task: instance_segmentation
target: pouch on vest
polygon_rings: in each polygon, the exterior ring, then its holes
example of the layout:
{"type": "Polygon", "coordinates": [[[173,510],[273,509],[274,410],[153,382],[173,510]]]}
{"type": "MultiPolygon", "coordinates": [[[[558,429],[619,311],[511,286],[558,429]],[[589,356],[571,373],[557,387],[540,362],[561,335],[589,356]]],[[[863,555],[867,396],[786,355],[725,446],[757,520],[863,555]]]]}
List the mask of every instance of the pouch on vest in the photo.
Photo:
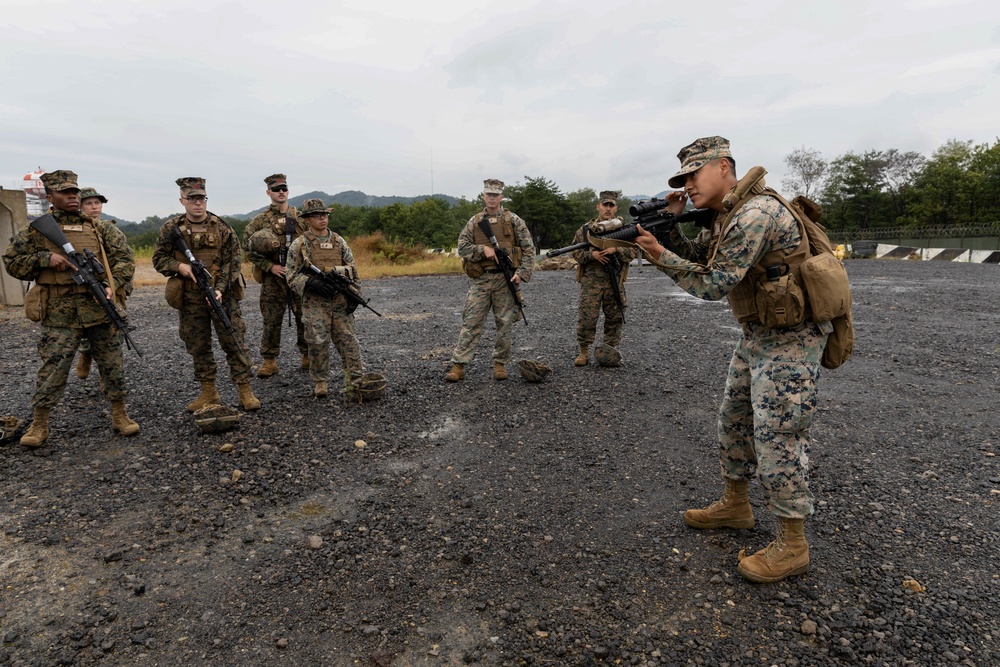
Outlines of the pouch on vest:
{"type": "Polygon", "coordinates": [[[757,315],[763,325],[768,328],[785,328],[798,326],[805,320],[805,296],[787,265],[779,265],[767,268],[767,277],[757,283],[757,290],[754,296],[757,315]]]}
{"type": "Polygon", "coordinates": [[[232,283],[231,290],[233,299],[237,301],[242,301],[245,293],[245,279],[241,273],[237,273],[232,283]]]}
{"type": "Polygon", "coordinates": [[[463,259],[462,260],[463,269],[470,278],[475,279],[483,275],[484,269],[478,262],[474,262],[463,259]]]}
{"type": "Polygon", "coordinates": [[[833,369],[837,368],[849,359],[852,354],[855,335],[853,327],[851,312],[847,313],[831,320],[834,330],[828,337],[827,343],[820,363],[824,368],[833,369]]]}
{"type": "Polygon", "coordinates": [[[30,321],[39,322],[45,317],[49,298],[49,290],[47,286],[42,286],[35,282],[25,295],[24,302],[25,315],[30,321]]]}
{"type": "Polygon", "coordinates": [[[264,274],[261,268],[253,264],[252,269],[252,277],[257,283],[262,284],[263,282],[263,278],[264,274]]]}
{"type": "Polygon", "coordinates": [[[165,289],[165,299],[170,306],[176,309],[181,309],[184,298],[184,278],[177,276],[173,276],[168,278],[165,289]]]}

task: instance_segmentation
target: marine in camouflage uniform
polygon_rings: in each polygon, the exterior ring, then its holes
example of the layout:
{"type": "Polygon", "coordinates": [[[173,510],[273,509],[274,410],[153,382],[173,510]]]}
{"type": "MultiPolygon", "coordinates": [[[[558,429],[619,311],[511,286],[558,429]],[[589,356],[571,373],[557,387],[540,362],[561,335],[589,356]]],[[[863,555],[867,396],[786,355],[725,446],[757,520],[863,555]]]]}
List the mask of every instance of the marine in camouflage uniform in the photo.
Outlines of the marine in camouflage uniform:
{"type": "MultiPolygon", "coordinates": [[[[83,340],[88,340],[101,377],[103,390],[111,403],[113,427],[124,435],[139,433],[139,425],[128,417],[125,407],[126,392],[122,346],[123,337],[85,286],[75,284],[72,279],[73,267],[64,251],[28,225],[13,237],[3,257],[8,273],[17,279],[36,282],[34,289],[47,300],[41,322],[42,332],[38,345],[38,351],[43,363],[37,374],[36,389],[32,398],[34,423],[21,439],[21,445],[39,447],[48,437],[49,413],[62,397],[77,348],[83,340]]],[[[131,291],[135,267],[134,257],[123,233],[112,225],[79,212],[80,192],[75,173],[66,169],[43,174],[41,178],[52,205],[51,213],[77,251],[91,250],[103,263],[113,282],[106,286],[109,298],[120,304],[131,291]]]]}
{"type": "MultiPolygon", "coordinates": [[[[279,173],[266,177],[267,193],[272,202],[268,209],[257,215],[247,226],[244,233],[244,249],[248,262],[254,266],[254,278],[262,284],[259,302],[263,323],[260,348],[263,364],[257,373],[257,377],[267,377],[278,372],[276,358],[280,355],[282,325],[288,308],[287,297],[289,290],[286,280],[286,267],[281,264],[280,249],[287,249],[291,242],[307,229],[307,225],[299,217],[296,208],[288,204],[288,192],[287,177],[279,173]],[[286,239],[286,224],[290,221],[294,230],[290,239],[286,239]]],[[[305,341],[300,298],[293,291],[292,306],[296,329],[296,344],[301,356],[301,368],[309,368],[308,346],[305,341]]]]}
{"type": "Polygon", "coordinates": [[[321,199],[309,199],[303,205],[302,216],[309,228],[291,244],[288,259],[288,283],[301,300],[306,340],[308,344],[310,376],[314,383],[314,397],[325,397],[328,393],[328,382],[330,375],[330,347],[331,341],[340,355],[346,380],[360,377],[364,371],[359,343],[355,335],[353,310],[343,295],[327,296],[317,290],[318,277],[311,277],[306,271],[312,264],[325,272],[336,272],[357,282],[357,270],[353,254],[345,240],[328,228],[329,211],[321,199]]]}
{"type": "Polygon", "coordinates": [[[770,582],[807,571],[809,551],[803,530],[803,519],[813,513],[813,497],[808,486],[809,431],[816,405],[816,387],[823,350],[832,325],[805,320],[788,327],[765,327],[761,321],[770,315],[757,310],[755,294],[771,278],[766,271],[794,263],[803,237],[794,215],[775,198],[763,194],[763,181],[737,180],[728,141],[720,137],[705,137],[680,150],[681,170],[668,180],[671,187],[685,189],[668,195],[670,212],[679,214],[689,196],[694,206],[719,211],[711,227],[690,241],[675,227],[669,241],[674,251],[666,249],[649,233],[642,234],[636,241],[683,290],[706,301],[727,298],[744,331],[731,359],[718,425],[721,471],[727,487],[720,500],[703,509],[685,511],[685,523],[696,528],[749,528],[755,524],[748,498],[748,480],[758,476],[771,512],[779,519],[779,532],[772,544],[740,562],[739,572],[753,581],[770,582]]]}
{"type": "Polygon", "coordinates": [[[507,379],[505,365],[511,358],[512,326],[520,312],[503,275],[494,258],[494,251],[487,238],[479,228],[479,221],[486,218],[501,247],[507,249],[516,268],[513,281],[516,285],[529,281],[534,267],[535,249],[527,226],[520,217],[501,207],[504,182],[488,178],[484,183],[483,195],[485,208],[470,219],[459,235],[457,249],[467,273],[472,279],[463,313],[463,322],[458,341],[451,357],[452,367],[445,375],[446,381],[457,381],[464,378],[464,366],[472,360],[483,332],[486,317],[492,308],[497,329],[497,335],[493,351],[493,375],[495,380],[507,379]]]}
{"type": "Polygon", "coordinates": [[[191,412],[222,401],[215,385],[217,368],[212,349],[212,325],[229,364],[231,377],[238,387],[240,403],[245,410],[259,409],[260,403],[252,392],[250,384],[253,374],[244,342],[245,326],[239,303],[243,296],[243,281],[241,273],[241,252],[237,235],[228,224],[207,210],[207,198],[204,178],[188,177],[176,180],[181,192],[180,200],[187,213],[168,219],[161,227],[152,259],[154,268],[168,278],[168,303],[180,308],[179,334],[193,360],[195,377],[201,385],[201,394],[186,408],[191,412]],[[213,287],[232,324],[233,334],[226,330],[197,286],[188,260],[176,249],[172,240],[175,231],[179,231],[193,254],[205,264],[212,277],[213,287]]]}
{"type": "MultiPolygon", "coordinates": [[[[107,198],[92,188],[83,188],[80,193],[80,208],[84,214],[96,219],[101,219],[104,204],[108,202],[107,198]]],[[[84,338],[79,347],[80,354],[75,370],[77,377],[85,380],[89,375],[92,363],[92,358],[89,339],[84,338]]],[[[110,224],[116,224],[114,220],[109,220],[110,224]]]]}
{"type": "MultiPolygon", "coordinates": [[[[620,344],[624,320],[624,313],[617,302],[607,267],[612,255],[616,256],[621,269],[618,279],[619,290],[623,308],[627,308],[628,303],[625,288],[629,264],[637,255],[636,249],[623,247],[600,249],[590,247],[573,252],[573,256],[577,263],[577,280],[580,284],[580,295],[578,309],[577,342],[580,350],[574,362],[578,367],[589,364],[589,350],[595,339],[597,323],[602,311],[604,315],[602,344],[616,348],[620,344]]],[[[600,224],[614,220],[619,193],[615,191],[602,191],[597,205],[598,217],[584,225],[578,230],[573,240],[573,245],[586,242],[588,233],[598,233],[600,224]]]]}

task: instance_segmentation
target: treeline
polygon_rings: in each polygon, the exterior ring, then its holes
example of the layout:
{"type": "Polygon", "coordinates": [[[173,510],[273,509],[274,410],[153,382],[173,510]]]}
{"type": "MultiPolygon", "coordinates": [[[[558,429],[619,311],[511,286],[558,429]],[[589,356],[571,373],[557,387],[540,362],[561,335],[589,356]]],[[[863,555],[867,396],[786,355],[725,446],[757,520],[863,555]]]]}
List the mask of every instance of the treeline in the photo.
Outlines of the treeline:
{"type": "Polygon", "coordinates": [[[818,151],[802,147],[789,154],[785,160],[790,175],[781,182],[785,195],[805,194],[818,201],[824,209],[823,223],[830,229],[847,231],[899,226],[910,228],[966,226],[990,224],[1000,221],[1000,139],[992,144],[975,144],[971,141],[950,140],[939,148],[928,158],[918,153],[891,149],[883,151],[849,152],[827,162],[818,151]]]}
{"type": "MultiPolygon", "coordinates": [[[[470,218],[484,206],[481,195],[475,200],[462,199],[451,202],[443,198],[435,197],[409,204],[395,203],[388,206],[352,206],[336,203],[330,206],[330,228],[346,238],[371,235],[379,232],[391,242],[435,248],[454,248],[459,234],[470,218]]],[[[505,207],[516,213],[526,221],[537,248],[551,248],[570,244],[578,228],[596,215],[597,193],[589,188],[563,194],[555,183],[542,177],[526,177],[524,182],[505,187],[505,207]]],[[[151,247],[155,244],[160,226],[167,219],[152,215],[136,225],[124,229],[135,248],[151,247]]],[[[248,221],[230,217],[222,217],[242,236],[248,221]]],[[[625,217],[630,202],[625,198],[619,198],[619,214],[625,217]]]]}

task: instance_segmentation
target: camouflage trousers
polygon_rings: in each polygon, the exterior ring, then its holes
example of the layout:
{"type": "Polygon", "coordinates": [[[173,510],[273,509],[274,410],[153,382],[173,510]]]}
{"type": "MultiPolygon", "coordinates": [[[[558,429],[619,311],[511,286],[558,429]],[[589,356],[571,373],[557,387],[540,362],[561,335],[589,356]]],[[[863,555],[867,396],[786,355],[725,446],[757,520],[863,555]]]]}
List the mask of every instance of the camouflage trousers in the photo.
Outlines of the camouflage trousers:
{"type": "Polygon", "coordinates": [[[804,518],[813,513],[813,496],[808,487],[809,432],[817,402],[816,384],[820,371],[820,363],[827,336],[817,325],[810,322],[795,329],[767,329],[759,324],[744,325],[744,333],[731,359],[723,401],[719,413],[720,462],[723,476],[730,479],[751,479],[755,474],[759,477],[771,512],[782,518],[804,518]]]}
{"type": "MultiPolygon", "coordinates": [[[[595,339],[597,323],[602,310],[604,315],[603,332],[603,343],[612,347],[617,347],[621,340],[624,317],[615,299],[610,280],[602,267],[585,271],[580,282],[580,295],[578,309],[577,343],[581,346],[591,346],[595,339]]],[[[622,285],[621,294],[623,305],[627,307],[628,303],[624,285],[622,285]]]]}
{"type": "Polygon", "coordinates": [[[58,403],[64,391],[77,349],[83,339],[91,343],[90,349],[102,379],[104,392],[109,400],[124,400],[126,396],[123,350],[123,337],[109,321],[108,323],[84,328],[78,328],[43,326],[37,349],[43,363],[37,374],[36,389],[32,399],[33,407],[52,408],[58,403]]]}
{"type": "Polygon", "coordinates": [[[493,361],[504,364],[511,360],[512,334],[512,326],[516,318],[520,318],[520,313],[506,284],[506,279],[502,273],[485,273],[480,277],[472,280],[463,313],[463,322],[458,341],[452,355],[451,363],[466,364],[473,359],[484,329],[487,314],[492,308],[497,330],[497,335],[493,351],[493,361]]]}
{"type": "Polygon", "coordinates": [[[359,344],[354,331],[354,315],[346,313],[346,303],[344,297],[339,295],[331,299],[307,292],[303,299],[303,321],[310,363],[310,377],[315,382],[326,381],[330,376],[330,347],[331,341],[341,357],[343,369],[353,375],[363,374],[363,365],[359,344]]]}
{"type": "MultiPolygon", "coordinates": [[[[286,294],[289,290],[284,280],[268,272],[264,276],[260,294],[260,310],[262,315],[263,325],[260,348],[260,354],[265,359],[273,359],[279,357],[281,350],[281,333],[287,310],[286,294]]],[[[308,352],[308,346],[304,337],[304,327],[302,317],[301,302],[298,296],[293,293],[292,297],[293,311],[296,329],[296,345],[300,353],[305,356],[308,352]]]]}
{"type": "MultiPolygon", "coordinates": [[[[185,289],[180,314],[179,334],[193,360],[195,378],[200,382],[215,381],[217,374],[217,367],[212,347],[212,329],[213,323],[220,346],[225,353],[232,379],[237,384],[248,382],[253,378],[249,357],[245,351],[245,324],[241,314],[239,301],[232,300],[229,304],[229,318],[233,326],[235,336],[227,332],[223,324],[216,317],[200,291],[185,289]]],[[[221,302],[226,306],[226,294],[221,302]]]]}

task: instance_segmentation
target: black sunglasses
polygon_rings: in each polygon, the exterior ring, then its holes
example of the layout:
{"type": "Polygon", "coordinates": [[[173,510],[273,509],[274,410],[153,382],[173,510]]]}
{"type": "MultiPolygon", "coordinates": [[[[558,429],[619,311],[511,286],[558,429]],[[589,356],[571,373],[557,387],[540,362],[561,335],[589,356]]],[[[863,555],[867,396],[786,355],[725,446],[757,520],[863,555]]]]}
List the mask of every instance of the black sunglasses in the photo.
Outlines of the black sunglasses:
{"type": "Polygon", "coordinates": [[[281,186],[277,186],[270,189],[272,192],[286,192],[288,191],[288,187],[284,185],[279,185],[281,186]]]}

